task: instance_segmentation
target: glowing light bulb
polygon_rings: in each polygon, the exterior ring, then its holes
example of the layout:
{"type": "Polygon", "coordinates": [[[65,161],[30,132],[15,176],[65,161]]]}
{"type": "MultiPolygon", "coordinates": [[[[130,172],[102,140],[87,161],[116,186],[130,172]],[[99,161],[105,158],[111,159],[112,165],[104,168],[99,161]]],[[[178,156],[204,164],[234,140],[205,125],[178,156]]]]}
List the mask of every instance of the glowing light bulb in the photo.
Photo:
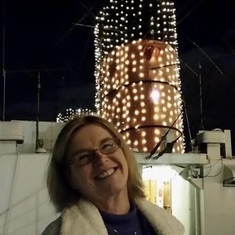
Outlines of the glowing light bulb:
{"type": "Polygon", "coordinates": [[[159,102],[160,98],[160,93],[157,89],[153,89],[150,94],[150,96],[151,100],[155,103],[159,102]]]}

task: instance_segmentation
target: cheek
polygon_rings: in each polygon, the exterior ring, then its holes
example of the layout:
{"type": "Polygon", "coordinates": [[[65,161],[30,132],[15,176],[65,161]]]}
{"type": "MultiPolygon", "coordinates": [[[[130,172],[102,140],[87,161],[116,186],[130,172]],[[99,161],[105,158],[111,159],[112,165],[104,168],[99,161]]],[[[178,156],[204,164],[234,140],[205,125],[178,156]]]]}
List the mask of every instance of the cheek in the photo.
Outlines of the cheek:
{"type": "Polygon", "coordinates": [[[122,159],[121,160],[123,166],[126,170],[128,168],[127,165],[128,165],[127,162],[126,158],[123,152],[121,152],[122,156],[118,158],[122,159]]]}
{"type": "Polygon", "coordinates": [[[126,157],[125,157],[123,152],[119,152],[121,153],[117,156],[117,160],[121,165],[122,172],[127,178],[128,176],[128,166],[127,162],[126,157]]]}
{"type": "Polygon", "coordinates": [[[78,169],[74,168],[70,170],[72,171],[71,172],[70,177],[71,183],[73,187],[73,188],[78,189],[78,190],[83,188],[86,183],[88,182],[90,173],[89,173],[90,171],[86,169],[82,168],[84,169],[78,169]]]}

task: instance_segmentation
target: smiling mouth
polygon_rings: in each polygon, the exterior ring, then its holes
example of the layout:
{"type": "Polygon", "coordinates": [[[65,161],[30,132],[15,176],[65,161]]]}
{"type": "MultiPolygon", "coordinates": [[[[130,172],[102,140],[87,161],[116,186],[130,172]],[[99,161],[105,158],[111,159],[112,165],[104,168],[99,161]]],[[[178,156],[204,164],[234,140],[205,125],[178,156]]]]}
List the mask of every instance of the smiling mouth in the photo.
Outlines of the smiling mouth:
{"type": "Polygon", "coordinates": [[[118,167],[113,167],[115,168],[111,168],[108,170],[103,172],[95,177],[95,179],[104,179],[112,175],[116,172],[117,168],[118,167]]]}

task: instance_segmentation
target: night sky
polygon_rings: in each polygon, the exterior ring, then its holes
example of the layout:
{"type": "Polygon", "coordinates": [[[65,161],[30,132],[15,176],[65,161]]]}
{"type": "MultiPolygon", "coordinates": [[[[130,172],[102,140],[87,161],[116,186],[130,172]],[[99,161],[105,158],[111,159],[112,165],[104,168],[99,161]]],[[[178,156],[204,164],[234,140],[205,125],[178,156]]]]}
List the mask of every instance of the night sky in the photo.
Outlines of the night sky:
{"type": "MultiPolygon", "coordinates": [[[[75,0],[2,0],[1,11],[1,50],[0,65],[1,69],[0,86],[0,101],[3,101],[4,82],[3,67],[6,71],[5,82],[5,112],[3,112],[3,102],[0,103],[0,120],[36,120],[38,113],[37,102],[40,98],[40,106],[39,119],[43,121],[55,121],[57,114],[68,108],[85,108],[94,109],[94,94],[95,96],[93,29],[96,14],[109,1],[75,0]],[[38,85],[40,75],[40,93],[38,93],[38,85]]],[[[181,69],[182,90],[189,123],[185,122],[185,133],[194,137],[200,128],[210,130],[215,128],[230,129],[235,140],[235,74],[235,2],[231,0],[220,1],[216,0],[175,0],[180,61],[181,69]],[[202,106],[200,106],[200,89],[202,93],[202,106]],[[201,90],[199,84],[199,76],[201,76],[202,83],[201,90]]]]}

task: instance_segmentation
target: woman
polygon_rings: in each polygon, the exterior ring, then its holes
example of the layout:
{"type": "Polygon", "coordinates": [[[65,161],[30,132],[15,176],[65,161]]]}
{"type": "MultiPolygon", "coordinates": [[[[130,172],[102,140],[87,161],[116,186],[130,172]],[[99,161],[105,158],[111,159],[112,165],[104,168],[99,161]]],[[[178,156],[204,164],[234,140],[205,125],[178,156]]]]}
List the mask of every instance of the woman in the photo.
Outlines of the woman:
{"type": "Polygon", "coordinates": [[[150,235],[154,234],[163,235],[180,235],[184,234],[184,229],[181,223],[174,217],[170,213],[147,201],[144,194],[142,180],[133,154],[125,143],[121,135],[114,127],[111,123],[97,116],[86,116],[76,118],[66,124],[58,136],[56,141],[48,170],[47,183],[50,198],[56,208],[57,212],[61,212],[61,216],[47,227],[42,235],[94,235],[98,234],[103,235],[150,235]]]}

